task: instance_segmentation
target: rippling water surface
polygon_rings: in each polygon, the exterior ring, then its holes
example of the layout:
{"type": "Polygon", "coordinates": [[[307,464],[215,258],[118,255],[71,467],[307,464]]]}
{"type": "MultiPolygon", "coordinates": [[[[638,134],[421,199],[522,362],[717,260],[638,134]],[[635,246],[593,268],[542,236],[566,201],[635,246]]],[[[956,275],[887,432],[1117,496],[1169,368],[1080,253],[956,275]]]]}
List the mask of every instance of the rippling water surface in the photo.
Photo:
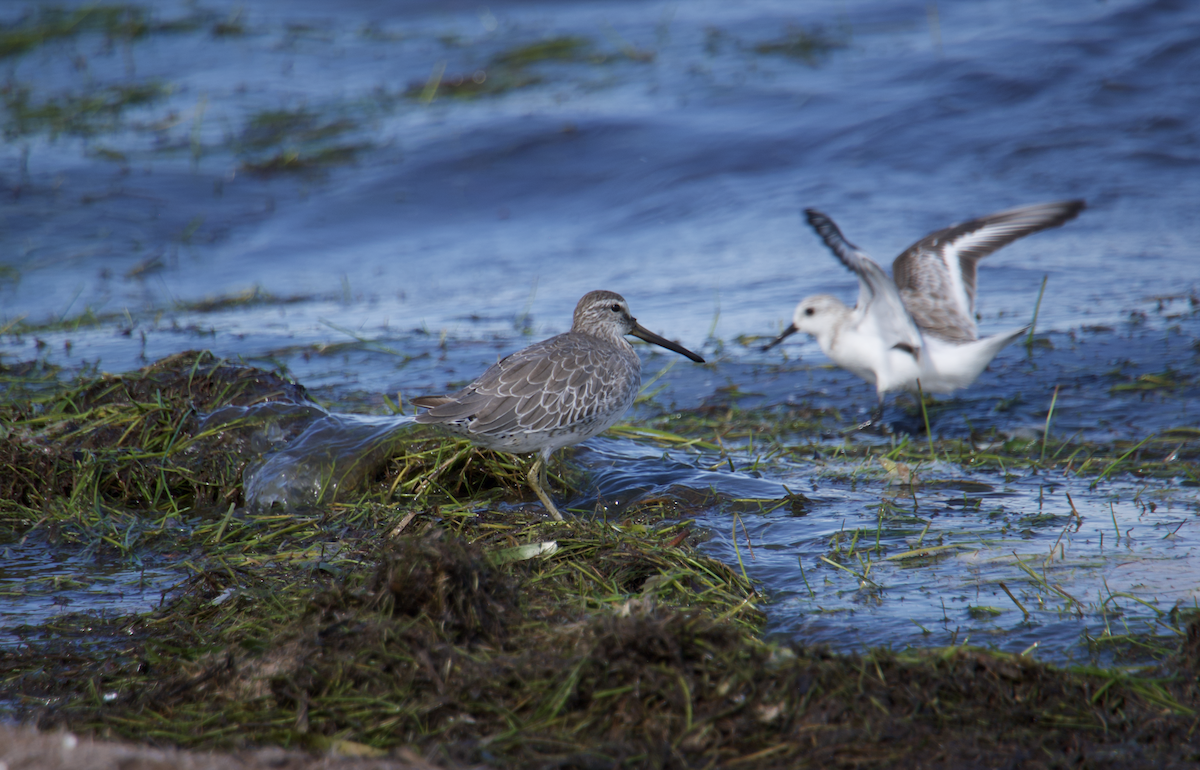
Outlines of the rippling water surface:
{"type": "MultiPolygon", "coordinates": [[[[336,409],[380,411],[382,394],[440,392],[529,341],[566,329],[577,298],[595,287],[624,293],[642,324],[707,355],[711,367],[676,362],[634,420],[678,408],[783,405],[838,409],[848,423],[874,406],[873,389],[827,363],[811,339],[765,353],[744,338],[777,334],[800,296],[825,291],[852,302],[857,285],[802,223],[801,209],[818,206],[882,263],[934,228],[1016,205],[1083,197],[1089,208],[1075,221],[1004,248],[980,267],[978,309],[983,334],[1028,323],[1046,277],[1036,328],[1044,344],[1005,349],[977,385],[939,406],[934,432],[953,436],[993,427],[1007,435],[1039,435],[1057,385],[1053,432],[1104,441],[1196,424],[1200,57],[1200,7],[1181,1],[838,2],[379,3],[253,2],[155,5],[151,19],[200,21],[126,41],[84,33],[5,60],[5,142],[0,147],[0,353],[5,361],[35,359],[120,372],[198,346],[267,367],[281,365],[336,409]],[[147,85],[159,96],[68,126],[39,122],[36,106],[147,85]],[[1112,385],[1167,371],[1178,383],[1173,389],[1114,391],[1112,385]],[[515,53],[549,40],[558,57],[514,65],[515,53]],[[98,319],[14,335],[13,324],[98,319]]],[[[579,506],[675,488],[719,491],[724,501],[703,508],[710,552],[744,567],[768,589],[772,632],[836,645],[982,643],[1064,659],[1079,655],[1081,635],[1128,623],[1146,631],[1158,616],[1124,592],[1165,611],[1197,602],[1200,528],[1194,480],[1091,479],[966,471],[956,464],[932,464],[915,496],[876,467],[778,460],[746,441],[724,458],[602,436],[575,454],[595,485],[579,506]],[[936,559],[876,563],[868,583],[821,560],[856,538],[875,538],[892,553],[937,544],[936,559]],[[1083,616],[1026,590],[1018,556],[1090,608],[1083,616]],[[808,509],[760,512],[727,499],[780,497],[785,486],[810,498],[808,509]],[[998,583],[1039,608],[1025,623],[998,583]]],[[[35,6],[11,3],[0,12],[10,23],[35,6]]],[[[646,352],[647,380],[670,358],[646,352]]]]}

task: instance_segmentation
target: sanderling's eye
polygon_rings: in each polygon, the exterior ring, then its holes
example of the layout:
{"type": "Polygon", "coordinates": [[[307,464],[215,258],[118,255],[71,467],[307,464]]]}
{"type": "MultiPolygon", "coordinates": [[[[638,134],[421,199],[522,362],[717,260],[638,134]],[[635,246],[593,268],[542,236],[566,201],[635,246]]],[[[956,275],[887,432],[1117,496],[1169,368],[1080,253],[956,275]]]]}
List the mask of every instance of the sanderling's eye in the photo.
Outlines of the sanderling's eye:
{"type": "Polygon", "coordinates": [[[815,311],[815,309],[811,307],[809,307],[805,309],[805,314],[806,316],[810,316],[814,315],[815,311]]]}
{"type": "Polygon", "coordinates": [[[620,304],[616,303],[615,303],[610,306],[610,309],[614,312],[620,312],[621,308],[620,304]]]}

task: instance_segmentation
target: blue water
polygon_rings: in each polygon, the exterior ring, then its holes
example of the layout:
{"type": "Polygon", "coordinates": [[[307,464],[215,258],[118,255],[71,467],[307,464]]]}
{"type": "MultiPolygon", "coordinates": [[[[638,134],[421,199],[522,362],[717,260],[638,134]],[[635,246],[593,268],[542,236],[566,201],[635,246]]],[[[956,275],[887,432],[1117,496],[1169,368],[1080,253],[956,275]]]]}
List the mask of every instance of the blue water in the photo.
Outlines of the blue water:
{"type": "MultiPolygon", "coordinates": [[[[153,81],[171,89],[163,100],[124,111],[114,124],[89,136],[11,130],[0,148],[0,358],[125,371],[173,352],[201,347],[269,367],[281,365],[334,408],[382,412],[382,394],[440,392],[471,377],[499,355],[566,328],[576,299],[595,287],[622,292],[643,325],[704,353],[714,365],[675,364],[637,420],[666,409],[724,405],[736,385],[742,406],[836,407],[848,423],[874,406],[872,388],[827,363],[811,339],[763,353],[738,337],[777,334],[801,296],[826,291],[852,302],[857,284],[802,223],[801,209],[817,206],[835,219],[849,238],[885,264],[918,237],[956,221],[1031,202],[1084,197],[1090,207],[1075,221],[1008,246],[982,263],[978,307],[983,334],[1028,323],[1046,277],[1036,328],[1053,347],[1005,349],[978,383],[946,404],[936,430],[949,436],[992,427],[1006,435],[1039,436],[1057,385],[1053,431],[1100,440],[1196,425],[1200,174],[1200,6],[1185,2],[761,2],[392,3],[240,2],[205,3],[211,15],[198,30],[121,41],[88,34],[0,61],[9,88],[28,87],[33,101],[153,81]],[[431,80],[491,71],[493,57],[516,46],[567,35],[590,41],[582,60],[531,65],[540,84],[468,100],[438,96],[426,104],[404,93],[431,80]],[[308,111],[318,127],[348,121],[333,137],[254,148],[253,116],[272,110],[308,111]],[[255,174],[244,165],[285,149],[309,150],[353,145],[356,161],[308,173],[255,174]],[[811,61],[755,50],[801,30],[839,44],[811,61]],[[100,325],[16,335],[8,324],[73,318],[87,311],[109,318],[100,325]],[[204,311],[184,304],[256,290],[294,300],[204,311]],[[1170,369],[1182,386],[1143,394],[1110,388],[1170,369]],[[214,20],[236,21],[245,34],[214,36],[214,20]]],[[[1122,477],[1090,490],[1088,480],[978,474],[950,465],[923,470],[925,477],[986,485],[920,490],[908,524],[879,524],[879,505],[898,496],[879,466],[857,470],[777,457],[755,465],[764,448],[739,444],[730,459],[674,452],[643,442],[602,437],[577,454],[599,488],[627,496],[677,485],[740,497],[773,497],[785,485],[814,499],[809,514],[739,514],[742,560],[775,601],[768,609],[772,632],[836,645],[979,642],[1061,658],[1078,654],[1080,634],[1105,630],[1112,593],[1130,592],[1164,610],[1195,604],[1200,564],[1195,486],[1122,477]],[[821,561],[839,532],[868,531],[896,554],[916,542],[928,522],[924,541],[964,545],[916,568],[893,562],[874,567],[875,587],[821,561]],[[1027,585],[1011,554],[1045,556],[1056,542],[1060,586],[1092,607],[1082,620],[1051,596],[1029,624],[994,584],[1027,585]],[[1061,518],[1069,491],[1085,521],[1076,533],[1060,518],[1028,523],[1048,506],[1061,518]],[[965,604],[1005,609],[990,621],[966,614],[965,604]]],[[[706,507],[710,552],[736,563],[731,504],[706,507]]],[[[154,19],[169,20],[197,13],[187,3],[155,3],[154,19]]],[[[1117,600],[1143,626],[1157,617],[1138,602],[1117,600]]],[[[12,20],[33,6],[11,3],[0,14],[12,20]]],[[[670,361],[647,357],[648,376],[670,361]]]]}
{"type": "Polygon", "coordinates": [[[0,545],[0,649],[10,648],[24,642],[42,639],[46,636],[45,630],[36,627],[65,615],[83,612],[97,620],[145,611],[158,605],[180,582],[180,574],[168,565],[157,563],[126,563],[101,560],[91,553],[72,553],[67,549],[50,548],[34,539],[0,545]]]}

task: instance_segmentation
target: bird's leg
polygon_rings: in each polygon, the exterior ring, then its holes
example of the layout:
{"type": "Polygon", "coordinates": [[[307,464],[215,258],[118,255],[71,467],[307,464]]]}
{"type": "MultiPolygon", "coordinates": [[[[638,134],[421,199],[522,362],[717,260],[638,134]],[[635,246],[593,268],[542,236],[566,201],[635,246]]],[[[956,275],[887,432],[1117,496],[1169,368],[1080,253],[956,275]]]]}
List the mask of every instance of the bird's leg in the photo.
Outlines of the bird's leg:
{"type": "Polygon", "coordinates": [[[934,455],[932,440],[932,434],[930,428],[930,423],[925,396],[921,387],[920,380],[917,378],[918,395],[918,399],[922,416],[924,420],[924,427],[930,442],[931,455],[934,455]]]}
{"type": "Polygon", "coordinates": [[[539,453],[537,459],[531,468],[527,478],[528,483],[551,516],[554,521],[563,521],[563,518],[548,495],[544,490],[542,484],[546,462],[545,458],[539,453]]]}
{"type": "Polygon", "coordinates": [[[865,420],[854,426],[844,431],[842,435],[847,435],[883,425],[884,405],[884,401],[881,396],[875,408],[865,420]]]}

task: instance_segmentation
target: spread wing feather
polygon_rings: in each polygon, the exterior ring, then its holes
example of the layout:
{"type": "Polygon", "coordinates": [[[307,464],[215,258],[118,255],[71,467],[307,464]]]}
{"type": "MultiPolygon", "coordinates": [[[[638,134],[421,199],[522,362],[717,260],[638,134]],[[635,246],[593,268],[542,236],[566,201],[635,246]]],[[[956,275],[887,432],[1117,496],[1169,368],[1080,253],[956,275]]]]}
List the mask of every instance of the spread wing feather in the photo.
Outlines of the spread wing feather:
{"type": "Polygon", "coordinates": [[[975,320],[975,299],[977,280],[977,263],[986,256],[1020,238],[1047,228],[1056,227],[1074,218],[1086,205],[1081,199],[1033,205],[996,213],[937,231],[919,240],[897,257],[892,266],[894,284],[917,325],[922,331],[949,341],[968,342],[978,338],[975,320]]]}
{"type": "Polygon", "coordinates": [[[844,265],[858,276],[860,291],[854,310],[853,324],[860,325],[866,323],[875,325],[889,347],[905,347],[918,359],[922,345],[920,333],[906,308],[893,282],[876,262],[845,239],[837,226],[829,217],[814,209],[807,209],[805,213],[809,223],[821,237],[827,246],[844,265]]]}

